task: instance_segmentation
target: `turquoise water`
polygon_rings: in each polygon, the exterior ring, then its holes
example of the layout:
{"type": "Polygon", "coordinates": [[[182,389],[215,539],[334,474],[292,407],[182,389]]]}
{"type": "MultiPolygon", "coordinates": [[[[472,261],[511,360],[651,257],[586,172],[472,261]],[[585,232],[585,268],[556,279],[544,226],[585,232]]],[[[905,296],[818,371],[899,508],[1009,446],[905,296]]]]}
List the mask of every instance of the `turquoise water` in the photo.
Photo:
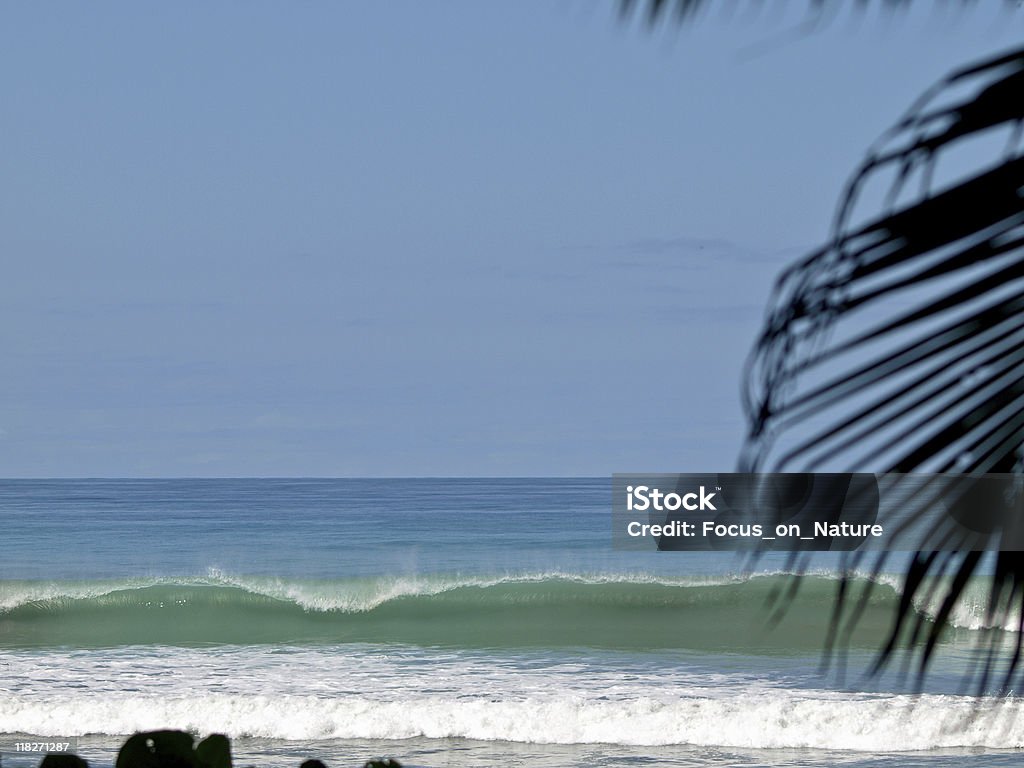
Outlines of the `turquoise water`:
{"type": "Polygon", "coordinates": [[[611,550],[609,479],[0,481],[0,526],[6,541],[0,572],[0,742],[4,765],[34,765],[36,760],[9,755],[9,745],[24,736],[70,738],[95,765],[110,765],[121,734],[167,726],[233,735],[240,764],[296,767],[302,754],[354,765],[374,755],[392,755],[421,766],[668,764],[672,765],[998,765],[1018,759],[1024,733],[1016,724],[1022,705],[1015,697],[981,704],[957,694],[960,677],[984,631],[980,598],[959,607],[923,696],[915,699],[895,677],[863,678],[899,598],[899,580],[882,576],[850,646],[845,680],[819,670],[836,579],[830,555],[817,556],[785,621],[769,630],[765,605],[773,593],[790,583],[782,557],[762,561],[754,574],[728,553],[622,553],[611,550]]]}

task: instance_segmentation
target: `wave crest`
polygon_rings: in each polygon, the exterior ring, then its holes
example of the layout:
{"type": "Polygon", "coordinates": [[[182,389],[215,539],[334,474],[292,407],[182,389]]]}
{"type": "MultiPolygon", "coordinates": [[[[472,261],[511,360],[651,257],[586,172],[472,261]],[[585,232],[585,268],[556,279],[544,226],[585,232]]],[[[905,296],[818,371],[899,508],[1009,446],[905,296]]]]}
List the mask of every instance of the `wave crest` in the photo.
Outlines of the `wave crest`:
{"type": "Polygon", "coordinates": [[[1024,707],[1020,701],[999,701],[978,712],[977,702],[963,697],[929,696],[917,700],[906,696],[870,697],[796,695],[786,691],[767,694],[719,697],[641,698],[619,701],[551,697],[518,701],[464,700],[415,696],[406,701],[380,701],[359,697],[338,698],[210,695],[184,698],[120,697],[113,700],[84,696],[63,703],[56,716],[51,702],[28,701],[13,697],[0,701],[0,720],[10,732],[72,736],[88,734],[122,734],[168,727],[198,732],[224,732],[231,736],[298,740],[353,739],[460,738],[553,744],[600,743],[647,746],[682,745],[757,748],[802,748],[880,752],[972,747],[1024,748],[1024,735],[1011,726],[1024,707]]]}
{"type": "MultiPolygon", "coordinates": [[[[835,574],[806,574],[788,620],[771,633],[765,627],[769,597],[789,585],[792,576],[780,573],[707,577],[668,578],[646,574],[527,573],[486,576],[436,575],[328,580],[294,580],[211,572],[199,577],[67,582],[0,582],[0,646],[68,645],[89,647],[134,644],[392,642],[425,645],[481,647],[529,646],[554,647],[672,648],[797,651],[821,648],[836,587],[835,574]]],[[[876,578],[875,589],[853,639],[854,645],[875,646],[890,626],[900,593],[893,577],[876,578]]],[[[967,631],[985,627],[985,594],[967,595],[952,615],[953,624],[967,631]]],[[[933,618],[938,606],[916,605],[921,614],[933,618]]]]}

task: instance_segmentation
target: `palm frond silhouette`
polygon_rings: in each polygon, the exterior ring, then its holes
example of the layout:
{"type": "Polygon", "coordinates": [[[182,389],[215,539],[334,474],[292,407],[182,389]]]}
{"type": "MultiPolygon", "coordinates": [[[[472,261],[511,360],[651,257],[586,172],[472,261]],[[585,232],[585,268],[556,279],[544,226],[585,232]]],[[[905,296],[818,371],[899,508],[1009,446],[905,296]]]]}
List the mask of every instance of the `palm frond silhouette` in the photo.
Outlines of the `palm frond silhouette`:
{"type": "MultiPolygon", "coordinates": [[[[928,91],[870,151],[842,194],[830,242],[784,271],[775,287],[764,328],[748,363],[743,400],[750,427],[740,464],[744,471],[813,471],[825,468],[892,473],[1021,473],[1024,447],[1024,153],[1020,144],[1024,117],[1024,48],[952,73],[928,91]],[[948,160],[966,147],[968,163],[948,160]],[[858,213],[865,206],[877,213],[858,213]]],[[[941,525],[911,547],[917,551],[904,571],[902,602],[875,669],[885,667],[902,638],[916,647],[918,673],[925,673],[949,615],[988,559],[993,567],[986,600],[988,625],[1019,630],[994,686],[1001,692],[1012,688],[1020,667],[1024,593],[1024,553],[1000,550],[1000,532],[994,529],[990,555],[966,547],[941,525]],[[915,600],[937,597],[939,606],[933,621],[914,611],[915,600]]],[[[830,644],[842,643],[874,587],[870,580],[856,599],[847,580],[840,583],[830,644]]],[[[977,693],[989,689],[1006,639],[993,631],[982,665],[972,672],[977,693]]],[[[922,514],[939,499],[920,489],[909,502],[922,514]]],[[[846,572],[862,566],[863,554],[851,553],[844,562],[846,572]]],[[[886,564],[884,553],[870,567],[875,576],[886,564]]]]}
{"type": "MultiPolygon", "coordinates": [[[[776,283],[762,333],[747,364],[743,397],[750,430],[739,462],[742,471],[801,472],[829,470],[892,473],[897,480],[901,473],[1024,474],[1024,149],[1024,52],[1022,48],[955,71],[930,88],[871,149],[842,194],[828,244],[787,268],[776,283]]],[[[898,528],[894,534],[913,555],[902,567],[903,592],[890,633],[883,641],[874,671],[891,664],[901,643],[910,649],[903,657],[904,673],[914,664],[920,684],[952,612],[972,583],[985,589],[986,625],[1017,630],[1013,640],[997,630],[984,635],[981,659],[964,680],[976,693],[1009,691],[1024,682],[1021,660],[1024,635],[1024,553],[1010,550],[996,525],[982,550],[959,539],[954,526],[939,523],[923,535],[898,528]],[[930,620],[914,608],[921,603],[938,606],[930,620]]],[[[875,579],[856,581],[848,576],[839,582],[827,650],[841,650],[875,589],[875,579]]],[[[651,26],[668,17],[687,22],[712,3],[708,0],[620,0],[624,18],[639,9],[651,26]]],[[[887,565],[887,555],[843,554],[842,571],[877,576],[887,565]]],[[[940,490],[918,485],[906,501],[911,517],[923,515],[938,502],[940,490]]],[[[844,4],[809,1],[806,27],[812,29],[844,4]]],[[[776,619],[799,590],[799,575],[778,602],[776,619]]],[[[789,565],[799,574],[807,561],[797,553],[789,565]]],[[[978,529],[988,525],[985,509],[978,507],[978,529]]]]}

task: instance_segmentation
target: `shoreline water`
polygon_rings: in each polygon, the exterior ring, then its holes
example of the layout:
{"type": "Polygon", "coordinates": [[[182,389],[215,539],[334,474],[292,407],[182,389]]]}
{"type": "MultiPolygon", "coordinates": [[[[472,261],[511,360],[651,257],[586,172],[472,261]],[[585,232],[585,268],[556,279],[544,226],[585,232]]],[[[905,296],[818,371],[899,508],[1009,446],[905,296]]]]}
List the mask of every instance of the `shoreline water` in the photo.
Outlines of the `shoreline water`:
{"type": "MultiPolygon", "coordinates": [[[[767,768],[777,766],[842,766],[846,768],[873,768],[879,764],[874,756],[866,756],[862,753],[805,749],[748,749],[705,747],[646,747],[641,755],[634,749],[608,744],[581,744],[561,745],[484,741],[457,738],[439,739],[414,738],[399,740],[314,740],[282,742],[251,738],[232,739],[232,751],[235,768],[296,768],[305,759],[320,759],[330,768],[359,768],[369,759],[388,757],[399,760],[404,768],[419,768],[457,765],[466,768],[561,766],[568,768],[591,768],[595,766],[659,766],[686,768],[697,765],[713,768],[733,768],[737,765],[767,768]]],[[[982,754],[973,748],[897,752],[886,764],[918,768],[965,766],[969,768],[996,768],[1019,765],[1020,750],[988,751],[982,754]]],[[[91,768],[113,768],[117,752],[124,740],[120,737],[92,736],[79,739],[79,755],[88,761],[91,768]]],[[[10,768],[38,768],[39,757],[4,753],[4,765],[10,768]]]]}
{"type": "Polygon", "coordinates": [[[715,553],[623,553],[610,550],[608,480],[453,481],[91,481],[0,483],[0,526],[15,533],[0,568],[0,733],[76,737],[95,766],[107,766],[125,734],[167,727],[232,736],[241,765],[291,766],[308,756],[339,766],[386,754],[408,766],[567,765],[857,765],[1003,765],[1024,747],[1020,729],[1004,726],[1024,708],[1018,699],[985,702],[1005,715],[995,726],[966,718],[976,700],[956,695],[985,623],[979,599],[965,602],[917,701],[895,674],[862,678],[899,601],[898,580],[882,577],[847,656],[847,680],[818,672],[837,578],[827,558],[819,558],[786,619],[772,631],[765,629],[765,597],[792,578],[768,561],[762,573],[741,574],[734,557],[715,553]],[[54,553],[48,574],[20,539],[54,553]]]}

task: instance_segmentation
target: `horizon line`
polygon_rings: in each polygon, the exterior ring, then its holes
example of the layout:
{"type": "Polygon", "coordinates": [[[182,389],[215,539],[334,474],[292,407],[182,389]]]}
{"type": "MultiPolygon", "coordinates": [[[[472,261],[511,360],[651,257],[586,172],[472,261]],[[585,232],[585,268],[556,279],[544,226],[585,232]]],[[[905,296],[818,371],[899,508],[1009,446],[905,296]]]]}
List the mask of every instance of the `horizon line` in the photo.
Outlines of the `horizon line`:
{"type": "Polygon", "coordinates": [[[25,481],[120,480],[140,481],[145,480],[427,480],[464,479],[497,480],[526,479],[532,480],[545,479],[611,479],[612,475],[607,475],[257,475],[147,476],[114,476],[92,475],[70,476],[20,476],[0,477],[0,482],[17,481],[25,481]]]}

